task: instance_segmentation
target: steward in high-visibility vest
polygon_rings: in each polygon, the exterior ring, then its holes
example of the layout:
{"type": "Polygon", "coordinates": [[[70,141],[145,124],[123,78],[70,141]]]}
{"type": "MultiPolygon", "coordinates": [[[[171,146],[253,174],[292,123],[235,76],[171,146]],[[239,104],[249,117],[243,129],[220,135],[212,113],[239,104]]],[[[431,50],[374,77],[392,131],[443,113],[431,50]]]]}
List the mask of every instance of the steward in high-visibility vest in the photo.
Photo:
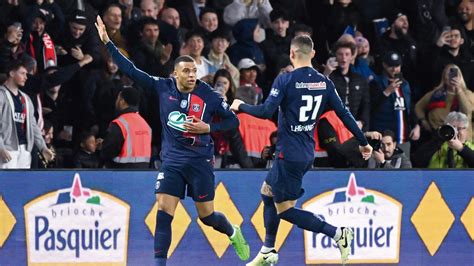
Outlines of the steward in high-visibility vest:
{"type": "Polygon", "coordinates": [[[253,157],[260,158],[263,147],[271,145],[270,140],[270,135],[278,129],[273,122],[269,120],[257,118],[248,114],[244,113],[236,114],[240,121],[239,130],[241,134],[244,147],[249,157],[253,157]]]}
{"type": "Polygon", "coordinates": [[[101,151],[101,158],[106,161],[106,168],[148,168],[151,155],[151,146],[152,132],[150,127],[144,119],[139,115],[138,111],[139,93],[133,88],[126,88],[119,93],[116,102],[116,107],[120,114],[116,119],[112,121],[109,127],[107,136],[104,140],[101,151]]]}

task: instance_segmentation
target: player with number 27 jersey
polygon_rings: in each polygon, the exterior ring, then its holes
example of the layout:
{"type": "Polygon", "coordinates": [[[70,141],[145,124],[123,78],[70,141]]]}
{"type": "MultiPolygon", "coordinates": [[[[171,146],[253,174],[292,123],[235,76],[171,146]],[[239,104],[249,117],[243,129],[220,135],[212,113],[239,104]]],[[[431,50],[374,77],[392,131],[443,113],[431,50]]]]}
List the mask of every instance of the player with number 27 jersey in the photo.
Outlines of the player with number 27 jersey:
{"type": "Polygon", "coordinates": [[[333,108],[343,122],[359,141],[361,145],[366,145],[367,141],[363,134],[359,129],[352,115],[340,99],[335,89],[333,82],[323,75],[318,72],[312,67],[301,67],[289,73],[279,75],[274,82],[269,96],[263,105],[257,106],[252,106],[244,104],[240,105],[239,110],[260,117],[269,117],[280,107],[278,119],[278,138],[276,151],[280,158],[284,158],[289,161],[308,161],[314,159],[314,142],[313,131],[320,116],[324,112],[326,107],[333,108]]]}

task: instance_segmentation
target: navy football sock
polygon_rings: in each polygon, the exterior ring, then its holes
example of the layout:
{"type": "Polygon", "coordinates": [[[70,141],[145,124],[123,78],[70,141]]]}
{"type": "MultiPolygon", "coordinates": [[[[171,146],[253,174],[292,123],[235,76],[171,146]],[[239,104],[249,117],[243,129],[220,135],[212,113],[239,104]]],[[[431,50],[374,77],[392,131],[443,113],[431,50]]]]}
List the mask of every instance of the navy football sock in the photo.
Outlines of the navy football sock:
{"type": "Polygon", "coordinates": [[[159,265],[166,265],[166,260],[169,247],[171,243],[172,235],[171,237],[172,232],[171,225],[173,218],[174,217],[163,211],[157,211],[156,222],[154,240],[155,258],[159,259],[155,261],[159,265]]]}
{"type": "Polygon", "coordinates": [[[234,229],[230,223],[225,216],[225,215],[219,212],[213,212],[213,213],[206,217],[200,219],[204,224],[212,227],[217,231],[227,235],[229,237],[233,235],[234,229]]]}
{"type": "Polygon", "coordinates": [[[265,247],[274,247],[277,233],[280,221],[280,217],[278,216],[276,208],[272,197],[261,195],[264,205],[263,215],[264,217],[264,224],[266,231],[265,239],[264,244],[265,247]]]}
{"type": "Polygon", "coordinates": [[[296,225],[300,228],[311,231],[317,233],[322,233],[332,238],[334,238],[337,228],[316,217],[313,213],[299,209],[294,207],[289,209],[284,212],[279,214],[280,218],[285,220],[296,225]]]}

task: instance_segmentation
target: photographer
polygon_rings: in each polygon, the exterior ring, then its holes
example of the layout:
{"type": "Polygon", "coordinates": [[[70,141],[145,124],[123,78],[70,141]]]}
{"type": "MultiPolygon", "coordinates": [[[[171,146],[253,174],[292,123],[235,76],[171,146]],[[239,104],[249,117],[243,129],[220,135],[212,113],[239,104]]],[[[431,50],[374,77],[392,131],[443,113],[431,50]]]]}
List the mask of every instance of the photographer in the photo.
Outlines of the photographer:
{"type": "Polygon", "coordinates": [[[468,134],[469,122],[468,117],[464,114],[460,112],[450,112],[445,119],[445,126],[440,127],[438,131],[438,137],[424,144],[417,152],[413,158],[417,158],[416,163],[413,164],[418,167],[439,168],[470,168],[474,167],[474,143],[467,139],[468,134]]]}
{"type": "Polygon", "coordinates": [[[368,168],[412,168],[412,165],[409,159],[405,154],[403,150],[398,147],[395,138],[395,134],[390,130],[385,130],[382,134],[382,139],[373,145],[373,156],[369,159],[368,164],[368,168]]]}

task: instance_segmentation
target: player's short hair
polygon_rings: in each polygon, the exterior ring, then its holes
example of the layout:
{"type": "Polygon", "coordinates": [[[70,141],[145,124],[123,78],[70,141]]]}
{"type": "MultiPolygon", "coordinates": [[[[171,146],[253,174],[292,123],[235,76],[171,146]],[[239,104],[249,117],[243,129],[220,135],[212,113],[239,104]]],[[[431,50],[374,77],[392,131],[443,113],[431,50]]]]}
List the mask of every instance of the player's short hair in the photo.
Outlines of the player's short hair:
{"type": "Polygon", "coordinates": [[[182,62],[195,63],[195,61],[191,56],[187,55],[182,55],[175,59],[174,64],[174,68],[177,69],[175,68],[179,65],[178,64],[182,62]]]}
{"type": "Polygon", "coordinates": [[[293,38],[291,42],[291,47],[294,51],[295,53],[303,55],[310,55],[313,50],[314,44],[310,36],[306,35],[301,35],[293,38]]]}

